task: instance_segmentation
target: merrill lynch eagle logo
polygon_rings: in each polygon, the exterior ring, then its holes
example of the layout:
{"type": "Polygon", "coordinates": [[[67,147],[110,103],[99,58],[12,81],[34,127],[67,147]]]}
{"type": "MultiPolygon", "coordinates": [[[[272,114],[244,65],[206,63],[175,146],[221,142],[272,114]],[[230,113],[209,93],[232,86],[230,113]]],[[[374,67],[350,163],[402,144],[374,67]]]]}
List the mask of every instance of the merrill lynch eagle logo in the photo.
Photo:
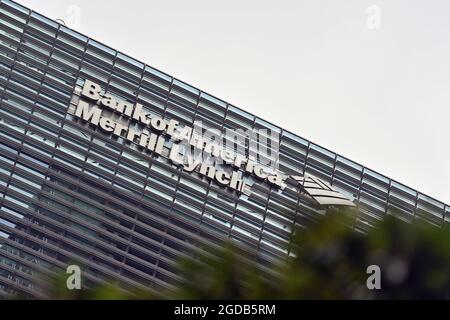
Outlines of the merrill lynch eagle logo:
{"type": "Polygon", "coordinates": [[[320,179],[310,176],[295,176],[291,175],[289,177],[298,183],[303,191],[314,199],[318,204],[322,206],[326,205],[330,205],[355,206],[355,204],[347,197],[338,191],[334,190],[330,185],[320,179]]]}

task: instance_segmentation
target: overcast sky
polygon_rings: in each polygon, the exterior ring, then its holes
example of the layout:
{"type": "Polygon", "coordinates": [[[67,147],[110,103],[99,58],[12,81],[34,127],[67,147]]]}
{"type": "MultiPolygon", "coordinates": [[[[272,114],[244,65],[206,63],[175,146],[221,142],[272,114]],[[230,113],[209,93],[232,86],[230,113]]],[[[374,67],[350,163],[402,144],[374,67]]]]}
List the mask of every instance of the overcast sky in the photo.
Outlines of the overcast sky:
{"type": "Polygon", "coordinates": [[[403,0],[369,1],[362,0],[256,1],[229,0],[223,1],[202,0],[177,1],[101,0],[17,0],[22,4],[55,19],[61,18],[83,33],[218,97],[272,122],[424,193],[450,204],[450,149],[449,145],[450,109],[450,2],[445,0],[403,0]]]}

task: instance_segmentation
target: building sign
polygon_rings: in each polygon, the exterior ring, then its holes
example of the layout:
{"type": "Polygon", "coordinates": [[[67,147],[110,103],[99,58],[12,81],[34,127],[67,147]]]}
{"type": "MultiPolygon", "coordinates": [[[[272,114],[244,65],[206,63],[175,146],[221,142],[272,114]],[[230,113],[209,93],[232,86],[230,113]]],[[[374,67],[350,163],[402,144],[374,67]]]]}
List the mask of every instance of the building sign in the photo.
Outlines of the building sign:
{"type": "Polygon", "coordinates": [[[134,104],[121,100],[103,91],[101,86],[91,81],[86,80],[81,92],[79,101],[72,115],[116,137],[120,137],[131,143],[136,145],[143,151],[149,151],[168,158],[171,162],[182,167],[185,172],[196,172],[214,181],[221,186],[229,188],[240,194],[251,195],[251,187],[246,184],[245,175],[252,175],[257,179],[282,190],[288,188],[310,196],[318,205],[340,205],[355,206],[352,202],[345,196],[320,179],[310,176],[287,175],[280,171],[260,164],[255,159],[238,154],[224,147],[218,141],[205,138],[203,132],[189,126],[183,126],[177,121],[172,119],[167,121],[159,116],[150,114],[144,106],[138,103],[134,104]],[[170,146],[169,150],[164,151],[170,146]]]}

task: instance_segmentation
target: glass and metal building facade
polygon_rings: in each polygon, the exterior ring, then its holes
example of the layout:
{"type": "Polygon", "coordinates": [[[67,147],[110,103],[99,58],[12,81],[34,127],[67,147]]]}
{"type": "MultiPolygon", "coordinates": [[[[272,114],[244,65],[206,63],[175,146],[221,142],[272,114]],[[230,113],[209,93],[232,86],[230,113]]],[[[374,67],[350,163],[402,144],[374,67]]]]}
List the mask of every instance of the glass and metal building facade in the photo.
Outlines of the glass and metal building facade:
{"type": "Polygon", "coordinates": [[[438,201],[227,103],[151,67],[10,1],[2,0],[0,4],[0,298],[16,295],[33,298],[44,297],[35,274],[53,275],[64,273],[68,264],[79,263],[82,267],[86,286],[111,279],[118,280],[124,288],[146,287],[158,290],[175,286],[179,280],[175,269],[178,258],[189,255],[201,245],[220,245],[231,238],[257,253],[262,268],[270,268],[274,263],[289,256],[291,239],[296,225],[304,226],[324,214],[325,209],[289,189],[282,190],[248,176],[252,191],[250,195],[236,193],[196,173],[185,172],[166,157],[141,151],[121,138],[112,138],[99,129],[80,122],[68,111],[75,106],[85,81],[92,80],[120,99],[145,106],[150,113],[188,125],[200,120],[206,127],[216,129],[263,129],[276,133],[278,140],[267,143],[280,170],[288,174],[309,174],[328,183],[351,199],[360,210],[354,227],[363,233],[389,213],[407,221],[422,219],[439,226],[450,220],[450,206],[438,201]]]}

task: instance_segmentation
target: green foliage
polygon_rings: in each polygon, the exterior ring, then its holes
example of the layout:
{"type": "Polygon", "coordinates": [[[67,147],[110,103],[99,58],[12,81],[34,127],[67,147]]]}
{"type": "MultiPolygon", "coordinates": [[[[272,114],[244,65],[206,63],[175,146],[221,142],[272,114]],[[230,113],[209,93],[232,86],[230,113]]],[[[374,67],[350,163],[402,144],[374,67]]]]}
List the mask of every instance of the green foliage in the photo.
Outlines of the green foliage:
{"type": "Polygon", "coordinates": [[[353,210],[331,210],[318,223],[297,231],[293,241],[295,256],[279,266],[276,280],[268,281],[261,272],[257,272],[254,265],[248,265],[240,260],[232,244],[225,248],[221,260],[210,262],[206,261],[206,265],[199,267],[197,262],[181,265],[181,273],[186,275],[188,280],[181,286],[179,298],[224,298],[247,299],[260,298],[281,299],[450,299],[450,231],[447,227],[439,228],[428,224],[417,222],[409,225],[390,215],[380,222],[367,234],[359,234],[352,228],[357,212],[353,210]],[[366,283],[368,276],[367,267],[371,265],[378,265],[381,270],[381,290],[368,290],[366,283]]]}
{"type": "Polygon", "coordinates": [[[201,254],[193,259],[186,259],[180,262],[179,269],[184,280],[178,288],[171,297],[179,299],[253,299],[260,298],[266,294],[266,286],[271,283],[264,276],[253,257],[244,256],[240,249],[231,243],[227,243],[220,252],[216,252],[214,256],[210,255],[201,254]]]}
{"type": "MultiPolygon", "coordinates": [[[[194,257],[180,261],[179,274],[183,279],[176,289],[163,293],[165,298],[178,299],[450,299],[450,231],[447,226],[441,228],[418,222],[408,224],[390,216],[381,221],[367,234],[362,234],[352,230],[357,211],[353,210],[329,210],[326,216],[317,223],[306,228],[296,230],[292,243],[292,257],[269,270],[257,263],[257,255],[252,255],[230,242],[217,251],[209,247],[197,252],[194,257]],[[381,290],[369,290],[366,285],[368,275],[366,271],[369,265],[378,265],[381,270],[381,290]]],[[[124,291],[112,283],[91,290],[67,291],[65,283],[66,276],[50,284],[47,293],[50,297],[61,299],[155,299],[163,297],[146,290],[131,293],[124,291]]]]}

